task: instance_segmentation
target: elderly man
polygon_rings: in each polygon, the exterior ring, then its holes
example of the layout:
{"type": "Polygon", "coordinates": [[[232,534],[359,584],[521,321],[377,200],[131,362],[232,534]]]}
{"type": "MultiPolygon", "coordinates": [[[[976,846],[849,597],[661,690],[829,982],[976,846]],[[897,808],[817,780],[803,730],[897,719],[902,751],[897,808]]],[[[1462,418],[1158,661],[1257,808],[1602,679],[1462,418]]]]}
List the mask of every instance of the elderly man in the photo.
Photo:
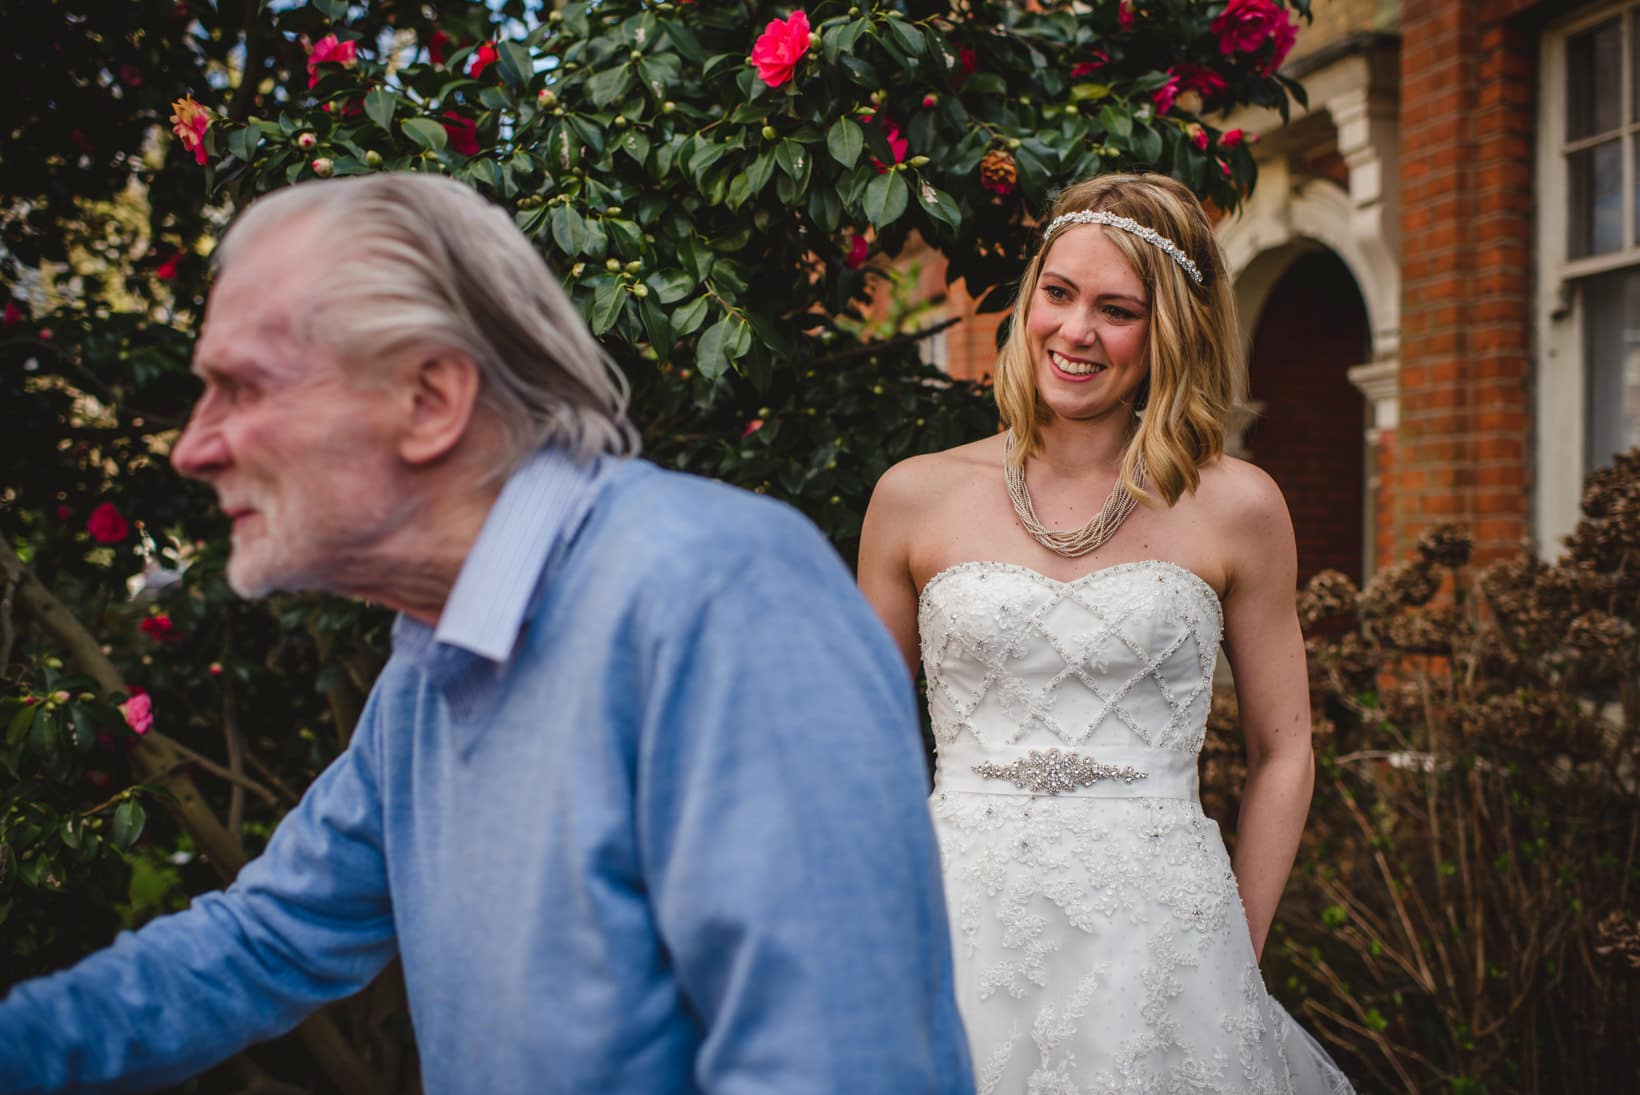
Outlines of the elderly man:
{"type": "Polygon", "coordinates": [[[911,691],[895,651],[829,546],[791,509],[633,459],[624,386],[539,257],[503,212],[441,177],[389,175],[304,184],[258,201],[229,232],[194,363],[205,390],[171,457],[179,471],[212,484],[233,526],[229,582],[245,597],[301,588],[368,598],[398,610],[393,652],[350,743],[231,887],[127,936],[67,972],[18,986],[0,1006],[0,1091],[139,1089],[180,1079],[360,988],[401,955],[426,1088],[461,1092],[961,1092],[973,1084],[952,993],[949,944],[911,691]]]}

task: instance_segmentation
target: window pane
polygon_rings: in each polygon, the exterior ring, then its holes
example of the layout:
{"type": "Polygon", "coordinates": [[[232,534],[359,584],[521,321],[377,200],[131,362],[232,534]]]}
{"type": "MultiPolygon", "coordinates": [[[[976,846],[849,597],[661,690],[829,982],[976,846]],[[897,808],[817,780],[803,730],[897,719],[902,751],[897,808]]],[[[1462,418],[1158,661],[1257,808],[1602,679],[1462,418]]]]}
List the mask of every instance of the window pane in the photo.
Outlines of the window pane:
{"type": "Polygon", "coordinates": [[[1621,141],[1611,141],[1568,156],[1570,209],[1568,251],[1572,259],[1616,250],[1622,246],[1622,213],[1621,141]]]}
{"type": "Polygon", "coordinates": [[[1621,21],[1613,19],[1567,39],[1567,133],[1570,141],[1616,129],[1623,123],[1620,114],[1622,101],[1621,76],[1621,21]]]}
{"type": "Polygon", "coordinates": [[[1585,472],[1610,464],[1614,454],[1640,444],[1640,269],[1628,269],[1594,277],[1583,284],[1587,388],[1585,472]]]}

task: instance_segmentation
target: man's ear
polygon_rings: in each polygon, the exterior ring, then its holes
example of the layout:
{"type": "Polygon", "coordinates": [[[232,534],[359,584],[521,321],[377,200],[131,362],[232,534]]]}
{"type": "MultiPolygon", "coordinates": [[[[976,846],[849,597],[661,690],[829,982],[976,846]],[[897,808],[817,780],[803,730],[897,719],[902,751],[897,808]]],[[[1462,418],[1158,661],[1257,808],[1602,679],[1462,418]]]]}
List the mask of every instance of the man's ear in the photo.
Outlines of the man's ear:
{"type": "Polygon", "coordinates": [[[399,456],[409,464],[424,465],[439,460],[455,449],[473,422],[480,385],[478,367],[468,356],[444,352],[422,359],[413,369],[410,415],[399,441],[399,456]]]}

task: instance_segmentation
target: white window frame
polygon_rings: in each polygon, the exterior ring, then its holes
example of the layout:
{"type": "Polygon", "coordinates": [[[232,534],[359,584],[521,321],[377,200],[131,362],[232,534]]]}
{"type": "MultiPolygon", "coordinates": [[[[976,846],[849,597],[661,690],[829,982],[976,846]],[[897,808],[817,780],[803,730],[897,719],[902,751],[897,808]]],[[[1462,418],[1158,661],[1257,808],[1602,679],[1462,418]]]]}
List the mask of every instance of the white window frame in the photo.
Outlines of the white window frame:
{"type": "MultiPolygon", "coordinates": [[[[1587,368],[1585,360],[1582,280],[1594,274],[1640,266],[1640,244],[1636,244],[1636,159],[1632,145],[1625,144],[1622,166],[1624,248],[1578,259],[1569,258],[1568,238],[1570,201],[1568,152],[1593,141],[1566,142],[1566,47],[1571,36],[1618,16],[1625,36],[1637,33],[1631,13],[1640,11],[1640,0],[1624,0],[1582,11],[1548,26],[1541,40],[1536,179],[1536,359],[1534,365],[1535,414],[1533,534],[1539,551],[1546,556],[1558,555],[1562,541],[1577,523],[1585,467],[1587,368]]],[[[1622,64],[1629,67],[1640,52],[1640,40],[1626,43],[1622,64]]],[[[1640,77],[1636,72],[1627,74],[1625,89],[1640,77]]],[[[1640,145],[1640,134],[1629,139],[1640,145]]]]}

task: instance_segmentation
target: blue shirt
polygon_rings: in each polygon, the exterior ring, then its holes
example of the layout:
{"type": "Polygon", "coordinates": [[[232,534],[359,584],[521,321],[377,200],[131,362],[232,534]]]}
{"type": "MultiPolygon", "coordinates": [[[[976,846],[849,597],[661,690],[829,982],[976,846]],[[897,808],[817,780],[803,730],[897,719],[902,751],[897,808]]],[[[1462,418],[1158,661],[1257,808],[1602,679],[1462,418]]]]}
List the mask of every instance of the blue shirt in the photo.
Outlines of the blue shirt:
{"type": "Polygon", "coordinates": [[[948,935],[912,691],[897,653],[828,544],[794,511],[743,492],[629,459],[575,463],[550,450],[533,457],[504,486],[457,580],[436,631],[404,618],[349,748],[319,778],[231,887],[131,933],[68,971],[18,986],[0,1005],[0,1091],[142,1089],[183,1078],[366,984],[400,954],[428,1091],[639,1093],[970,1092],[973,1083],[953,994],[948,935]]]}

